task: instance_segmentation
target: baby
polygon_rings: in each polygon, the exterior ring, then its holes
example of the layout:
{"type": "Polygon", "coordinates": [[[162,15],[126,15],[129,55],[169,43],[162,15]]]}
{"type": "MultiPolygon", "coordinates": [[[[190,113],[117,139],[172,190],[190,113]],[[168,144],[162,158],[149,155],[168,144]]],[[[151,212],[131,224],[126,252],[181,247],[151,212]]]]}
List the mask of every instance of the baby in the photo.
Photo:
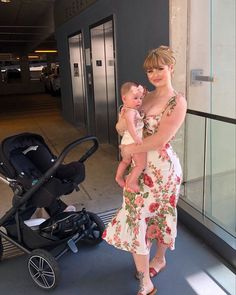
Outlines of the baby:
{"type": "MultiPolygon", "coordinates": [[[[145,94],[145,90],[142,86],[137,84],[133,82],[125,82],[121,87],[121,97],[123,102],[123,106],[120,112],[118,122],[116,126],[117,131],[122,137],[121,144],[124,145],[133,143],[138,144],[142,144],[143,130],[143,118],[140,113],[139,110],[142,104],[142,98],[145,94]],[[118,129],[122,124],[125,130],[118,129]]],[[[116,174],[115,178],[118,184],[122,187],[126,187],[126,189],[132,192],[137,192],[140,190],[138,182],[138,178],[146,166],[146,153],[137,153],[132,156],[132,158],[123,158],[119,164],[116,174]],[[124,175],[127,168],[131,163],[132,160],[134,166],[125,183],[124,175]]]]}

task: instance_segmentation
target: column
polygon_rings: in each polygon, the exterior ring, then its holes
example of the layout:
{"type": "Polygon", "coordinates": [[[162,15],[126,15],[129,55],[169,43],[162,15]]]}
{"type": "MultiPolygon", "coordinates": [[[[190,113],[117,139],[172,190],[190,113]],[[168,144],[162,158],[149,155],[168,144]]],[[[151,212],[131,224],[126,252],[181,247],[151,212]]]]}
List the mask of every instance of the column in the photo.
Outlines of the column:
{"type": "Polygon", "coordinates": [[[21,76],[22,83],[24,83],[28,84],[30,81],[30,73],[28,57],[26,56],[22,56],[20,59],[21,76]]]}

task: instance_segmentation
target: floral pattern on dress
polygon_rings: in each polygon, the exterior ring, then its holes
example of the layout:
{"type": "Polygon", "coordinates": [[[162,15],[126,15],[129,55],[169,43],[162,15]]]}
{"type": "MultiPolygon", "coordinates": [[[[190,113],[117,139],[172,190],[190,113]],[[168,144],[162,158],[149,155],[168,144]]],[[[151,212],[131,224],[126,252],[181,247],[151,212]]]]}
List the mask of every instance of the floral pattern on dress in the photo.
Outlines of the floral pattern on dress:
{"type": "MultiPolygon", "coordinates": [[[[147,154],[147,166],[143,173],[139,178],[140,192],[136,193],[130,192],[124,189],[123,196],[123,202],[122,206],[118,211],[115,217],[111,220],[103,234],[103,238],[109,243],[118,248],[146,256],[149,252],[150,241],[156,240],[172,249],[174,249],[176,235],[177,213],[176,209],[181,182],[181,168],[179,160],[169,143],[160,151],[149,151],[147,154]]],[[[150,116],[145,118],[145,132],[149,134],[157,132],[161,116],[150,116]]]]}

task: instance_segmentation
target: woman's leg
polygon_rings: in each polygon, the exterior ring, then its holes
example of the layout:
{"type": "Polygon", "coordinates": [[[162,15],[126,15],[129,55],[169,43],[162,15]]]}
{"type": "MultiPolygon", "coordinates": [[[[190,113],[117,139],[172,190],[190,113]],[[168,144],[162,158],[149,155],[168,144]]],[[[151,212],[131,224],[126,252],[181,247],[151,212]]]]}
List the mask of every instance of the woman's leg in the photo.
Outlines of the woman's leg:
{"type": "Polygon", "coordinates": [[[157,275],[166,265],[166,260],[165,256],[167,248],[168,248],[166,245],[162,244],[159,242],[157,242],[157,250],[154,257],[153,258],[150,263],[150,276],[153,277],[157,275]]]}
{"type": "Polygon", "coordinates": [[[137,272],[140,282],[140,289],[138,294],[143,295],[149,294],[154,288],[153,284],[150,278],[149,271],[149,255],[142,255],[133,253],[133,258],[136,266],[137,272]]]}

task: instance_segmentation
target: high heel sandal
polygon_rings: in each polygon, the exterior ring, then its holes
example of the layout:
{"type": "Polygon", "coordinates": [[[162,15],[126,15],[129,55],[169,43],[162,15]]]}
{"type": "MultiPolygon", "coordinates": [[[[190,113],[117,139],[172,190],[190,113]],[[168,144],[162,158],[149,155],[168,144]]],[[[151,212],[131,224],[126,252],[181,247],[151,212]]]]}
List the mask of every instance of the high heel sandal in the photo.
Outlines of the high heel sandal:
{"type": "Polygon", "coordinates": [[[166,266],[166,261],[164,260],[163,262],[158,265],[158,269],[154,268],[155,267],[150,267],[149,270],[150,277],[153,278],[159,274],[166,266]]]}
{"type": "MultiPolygon", "coordinates": [[[[145,295],[152,295],[153,295],[157,293],[157,290],[154,286],[153,288],[154,289],[150,292],[145,295]]],[[[144,295],[143,293],[139,291],[140,292],[136,295],[144,295]]]]}
{"type": "MultiPolygon", "coordinates": [[[[158,269],[156,269],[153,267],[149,267],[149,270],[150,278],[153,278],[157,276],[166,266],[166,262],[163,262],[161,265],[160,263],[158,269]]],[[[135,278],[138,280],[139,279],[138,272],[135,273],[135,278]]]]}

